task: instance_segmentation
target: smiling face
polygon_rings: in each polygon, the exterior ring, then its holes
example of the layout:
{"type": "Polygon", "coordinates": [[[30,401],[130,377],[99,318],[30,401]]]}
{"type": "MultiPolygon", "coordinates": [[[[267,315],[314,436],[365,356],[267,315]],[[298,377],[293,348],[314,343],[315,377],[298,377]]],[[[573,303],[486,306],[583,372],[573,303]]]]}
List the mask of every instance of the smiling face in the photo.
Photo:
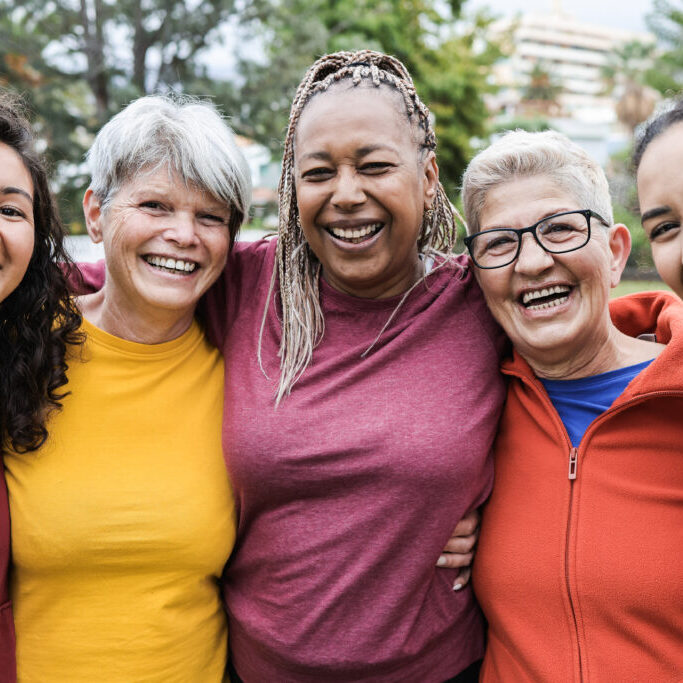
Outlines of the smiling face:
{"type": "Polygon", "coordinates": [[[0,142],[0,302],[14,291],[24,277],[33,252],[34,242],[33,183],[29,172],[18,153],[6,144],[0,142]]]}
{"type": "MultiPolygon", "coordinates": [[[[569,360],[579,365],[582,359],[589,361],[599,355],[600,349],[610,330],[610,321],[608,308],[609,290],[618,283],[630,246],[627,229],[619,224],[608,229],[592,218],[590,240],[583,248],[564,254],[549,254],[538,245],[531,234],[524,234],[520,256],[512,264],[492,270],[474,269],[484,292],[488,306],[519,352],[535,370],[569,360]]],[[[505,227],[524,228],[552,214],[586,208],[544,175],[511,180],[489,191],[480,216],[480,230],[505,227]]]]}
{"type": "Polygon", "coordinates": [[[683,158],[683,121],[673,125],[649,144],[642,157],[637,174],[637,186],[643,227],[650,240],[654,263],[663,281],[673,289],[679,297],[683,297],[683,231],[680,226],[683,216],[683,174],[680,169],[683,158]]]}
{"type": "Polygon", "coordinates": [[[110,204],[103,209],[91,190],[86,193],[84,207],[89,233],[95,242],[103,241],[107,272],[105,287],[105,300],[114,304],[119,312],[171,320],[183,326],[189,326],[198,300],[217,278],[225,265],[230,243],[229,228],[230,209],[207,193],[185,185],[181,180],[163,169],[153,173],[138,175],[115,194],[110,204]]]}
{"type": "Polygon", "coordinates": [[[438,180],[438,171],[433,152],[421,152],[416,142],[415,132],[402,110],[403,103],[395,93],[387,88],[341,86],[315,97],[304,110],[297,128],[294,148],[296,197],[303,234],[322,266],[323,278],[338,291],[365,298],[384,298],[405,292],[421,275],[417,246],[424,211],[433,201],[438,180]]]}

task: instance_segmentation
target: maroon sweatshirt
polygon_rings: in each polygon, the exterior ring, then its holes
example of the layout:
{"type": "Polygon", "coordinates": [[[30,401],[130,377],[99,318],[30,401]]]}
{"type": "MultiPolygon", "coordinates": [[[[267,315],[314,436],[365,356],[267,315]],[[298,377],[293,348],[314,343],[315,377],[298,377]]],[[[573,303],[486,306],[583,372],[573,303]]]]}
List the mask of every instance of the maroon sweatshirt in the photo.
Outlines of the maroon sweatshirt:
{"type": "Polygon", "coordinates": [[[493,477],[490,451],[503,398],[503,384],[497,369],[503,337],[490,316],[472,273],[464,269],[464,259],[437,271],[411,293],[372,351],[362,358],[401,297],[372,301],[345,295],[320,282],[326,332],[308,368],[278,409],[273,402],[279,370],[280,323],[274,305],[269,308],[263,340],[264,374],[258,366],[256,348],[275,255],[275,240],[236,245],[222,278],[207,299],[209,333],[224,351],[226,376],[223,444],[238,509],[238,543],[225,575],[224,592],[230,619],[231,654],[236,671],[246,681],[415,681],[439,683],[455,675],[483,654],[483,623],[471,590],[452,591],[456,570],[437,569],[434,565],[457,520],[488,497],[493,477]]]}

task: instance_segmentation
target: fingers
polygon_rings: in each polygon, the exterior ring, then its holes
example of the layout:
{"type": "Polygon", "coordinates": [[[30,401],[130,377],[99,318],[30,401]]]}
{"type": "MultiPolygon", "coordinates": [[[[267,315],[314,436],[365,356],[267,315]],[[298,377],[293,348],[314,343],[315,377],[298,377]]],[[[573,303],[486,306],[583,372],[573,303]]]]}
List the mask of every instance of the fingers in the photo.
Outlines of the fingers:
{"type": "Polygon", "coordinates": [[[463,554],[457,553],[444,553],[440,555],[436,563],[438,567],[445,568],[455,569],[467,567],[471,564],[473,557],[473,552],[463,554]]]}
{"type": "Polygon", "coordinates": [[[469,553],[473,550],[478,538],[478,534],[473,533],[473,534],[466,536],[452,536],[447,542],[444,548],[444,552],[466,554],[464,553],[469,553]]]}
{"type": "Polygon", "coordinates": [[[454,591],[458,591],[465,587],[469,581],[471,576],[471,567],[463,567],[458,574],[454,583],[453,588],[454,591]]]}
{"type": "Polygon", "coordinates": [[[479,525],[480,519],[480,512],[476,509],[470,512],[458,522],[452,534],[453,537],[458,536],[469,536],[475,533],[479,525]]]}

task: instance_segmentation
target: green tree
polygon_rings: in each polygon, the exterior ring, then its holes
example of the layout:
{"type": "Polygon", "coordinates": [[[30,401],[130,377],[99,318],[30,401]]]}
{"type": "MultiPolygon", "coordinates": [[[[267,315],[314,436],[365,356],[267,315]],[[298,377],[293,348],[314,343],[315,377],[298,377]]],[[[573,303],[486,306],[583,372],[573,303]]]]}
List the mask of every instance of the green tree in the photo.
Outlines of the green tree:
{"type": "Polygon", "coordinates": [[[86,182],[81,161],[93,135],[108,118],[134,97],[157,91],[177,90],[206,95],[218,93],[227,96],[220,88],[214,88],[200,59],[204,50],[220,38],[220,27],[235,11],[234,0],[67,0],[0,0],[0,83],[21,91],[38,114],[36,125],[57,168],[56,176],[62,213],[66,221],[77,228],[80,217],[80,198],[86,182]]]}
{"type": "Polygon", "coordinates": [[[617,97],[616,112],[619,121],[626,126],[633,136],[636,126],[648,118],[653,111],[656,100],[656,93],[648,84],[654,71],[653,60],[655,45],[632,40],[620,46],[613,51],[602,69],[602,73],[607,93],[612,93],[617,97]]]}
{"type": "Polygon", "coordinates": [[[654,11],[646,18],[649,27],[657,37],[662,51],[656,61],[655,68],[650,72],[648,80],[651,85],[662,93],[679,93],[683,87],[683,7],[679,0],[654,0],[654,11]]]}
{"type": "Polygon", "coordinates": [[[522,90],[521,97],[521,108],[527,115],[532,114],[538,116],[548,116],[557,115],[560,110],[559,98],[563,90],[562,85],[557,82],[552,73],[551,68],[538,60],[533,66],[529,74],[529,80],[522,90]]]}
{"type": "Polygon", "coordinates": [[[252,43],[263,46],[260,59],[255,60],[247,54],[241,56],[239,70],[243,81],[235,107],[238,117],[236,124],[246,133],[275,150],[281,144],[294,91],[304,72],[314,59],[326,52],[372,48],[393,54],[404,62],[413,76],[419,93],[434,115],[439,143],[438,157],[444,186],[454,194],[462,171],[471,154],[471,139],[485,136],[486,109],[483,96],[494,88],[488,82],[489,67],[500,55],[499,49],[488,40],[489,17],[481,13],[468,22],[460,21],[463,0],[437,3],[431,0],[255,0],[242,18],[242,26],[252,43]]]}

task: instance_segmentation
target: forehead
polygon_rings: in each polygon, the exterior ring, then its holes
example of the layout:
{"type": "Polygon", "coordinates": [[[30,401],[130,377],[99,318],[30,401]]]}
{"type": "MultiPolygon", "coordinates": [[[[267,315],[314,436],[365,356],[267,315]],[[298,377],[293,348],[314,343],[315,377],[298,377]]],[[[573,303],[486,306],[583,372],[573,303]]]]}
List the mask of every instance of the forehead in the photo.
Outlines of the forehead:
{"type": "Polygon", "coordinates": [[[316,95],[305,105],[296,129],[295,144],[295,154],[299,156],[317,146],[333,142],[361,146],[369,143],[417,147],[412,125],[408,118],[402,98],[399,93],[389,86],[375,86],[363,83],[354,87],[349,80],[316,95]]]}
{"type": "Polygon", "coordinates": [[[489,190],[480,214],[480,230],[498,226],[525,227],[553,213],[583,208],[572,194],[563,188],[552,178],[541,175],[515,178],[500,184],[489,190]]]}
{"type": "Polygon", "coordinates": [[[0,142],[0,187],[15,187],[31,195],[33,194],[33,184],[31,176],[20,155],[11,147],[4,143],[0,142]]]}
{"type": "Polygon", "coordinates": [[[676,173],[670,178],[661,173],[662,166],[670,164],[680,167],[683,157],[683,121],[674,124],[658,136],[652,140],[644,152],[638,169],[637,178],[639,186],[645,182],[652,182],[653,188],[659,187],[660,183],[667,183],[678,179],[679,183],[683,183],[683,175],[676,173]]]}
{"type": "Polygon", "coordinates": [[[182,201],[188,199],[225,205],[223,201],[216,198],[204,188],[199,187],[191,181],[184,179],[167,166],[159,168],[145,169],[135,174],[122,185],[117,194],[135,195],[148,193],[158,195],[170,196],[174,201],[182,201]]]}

